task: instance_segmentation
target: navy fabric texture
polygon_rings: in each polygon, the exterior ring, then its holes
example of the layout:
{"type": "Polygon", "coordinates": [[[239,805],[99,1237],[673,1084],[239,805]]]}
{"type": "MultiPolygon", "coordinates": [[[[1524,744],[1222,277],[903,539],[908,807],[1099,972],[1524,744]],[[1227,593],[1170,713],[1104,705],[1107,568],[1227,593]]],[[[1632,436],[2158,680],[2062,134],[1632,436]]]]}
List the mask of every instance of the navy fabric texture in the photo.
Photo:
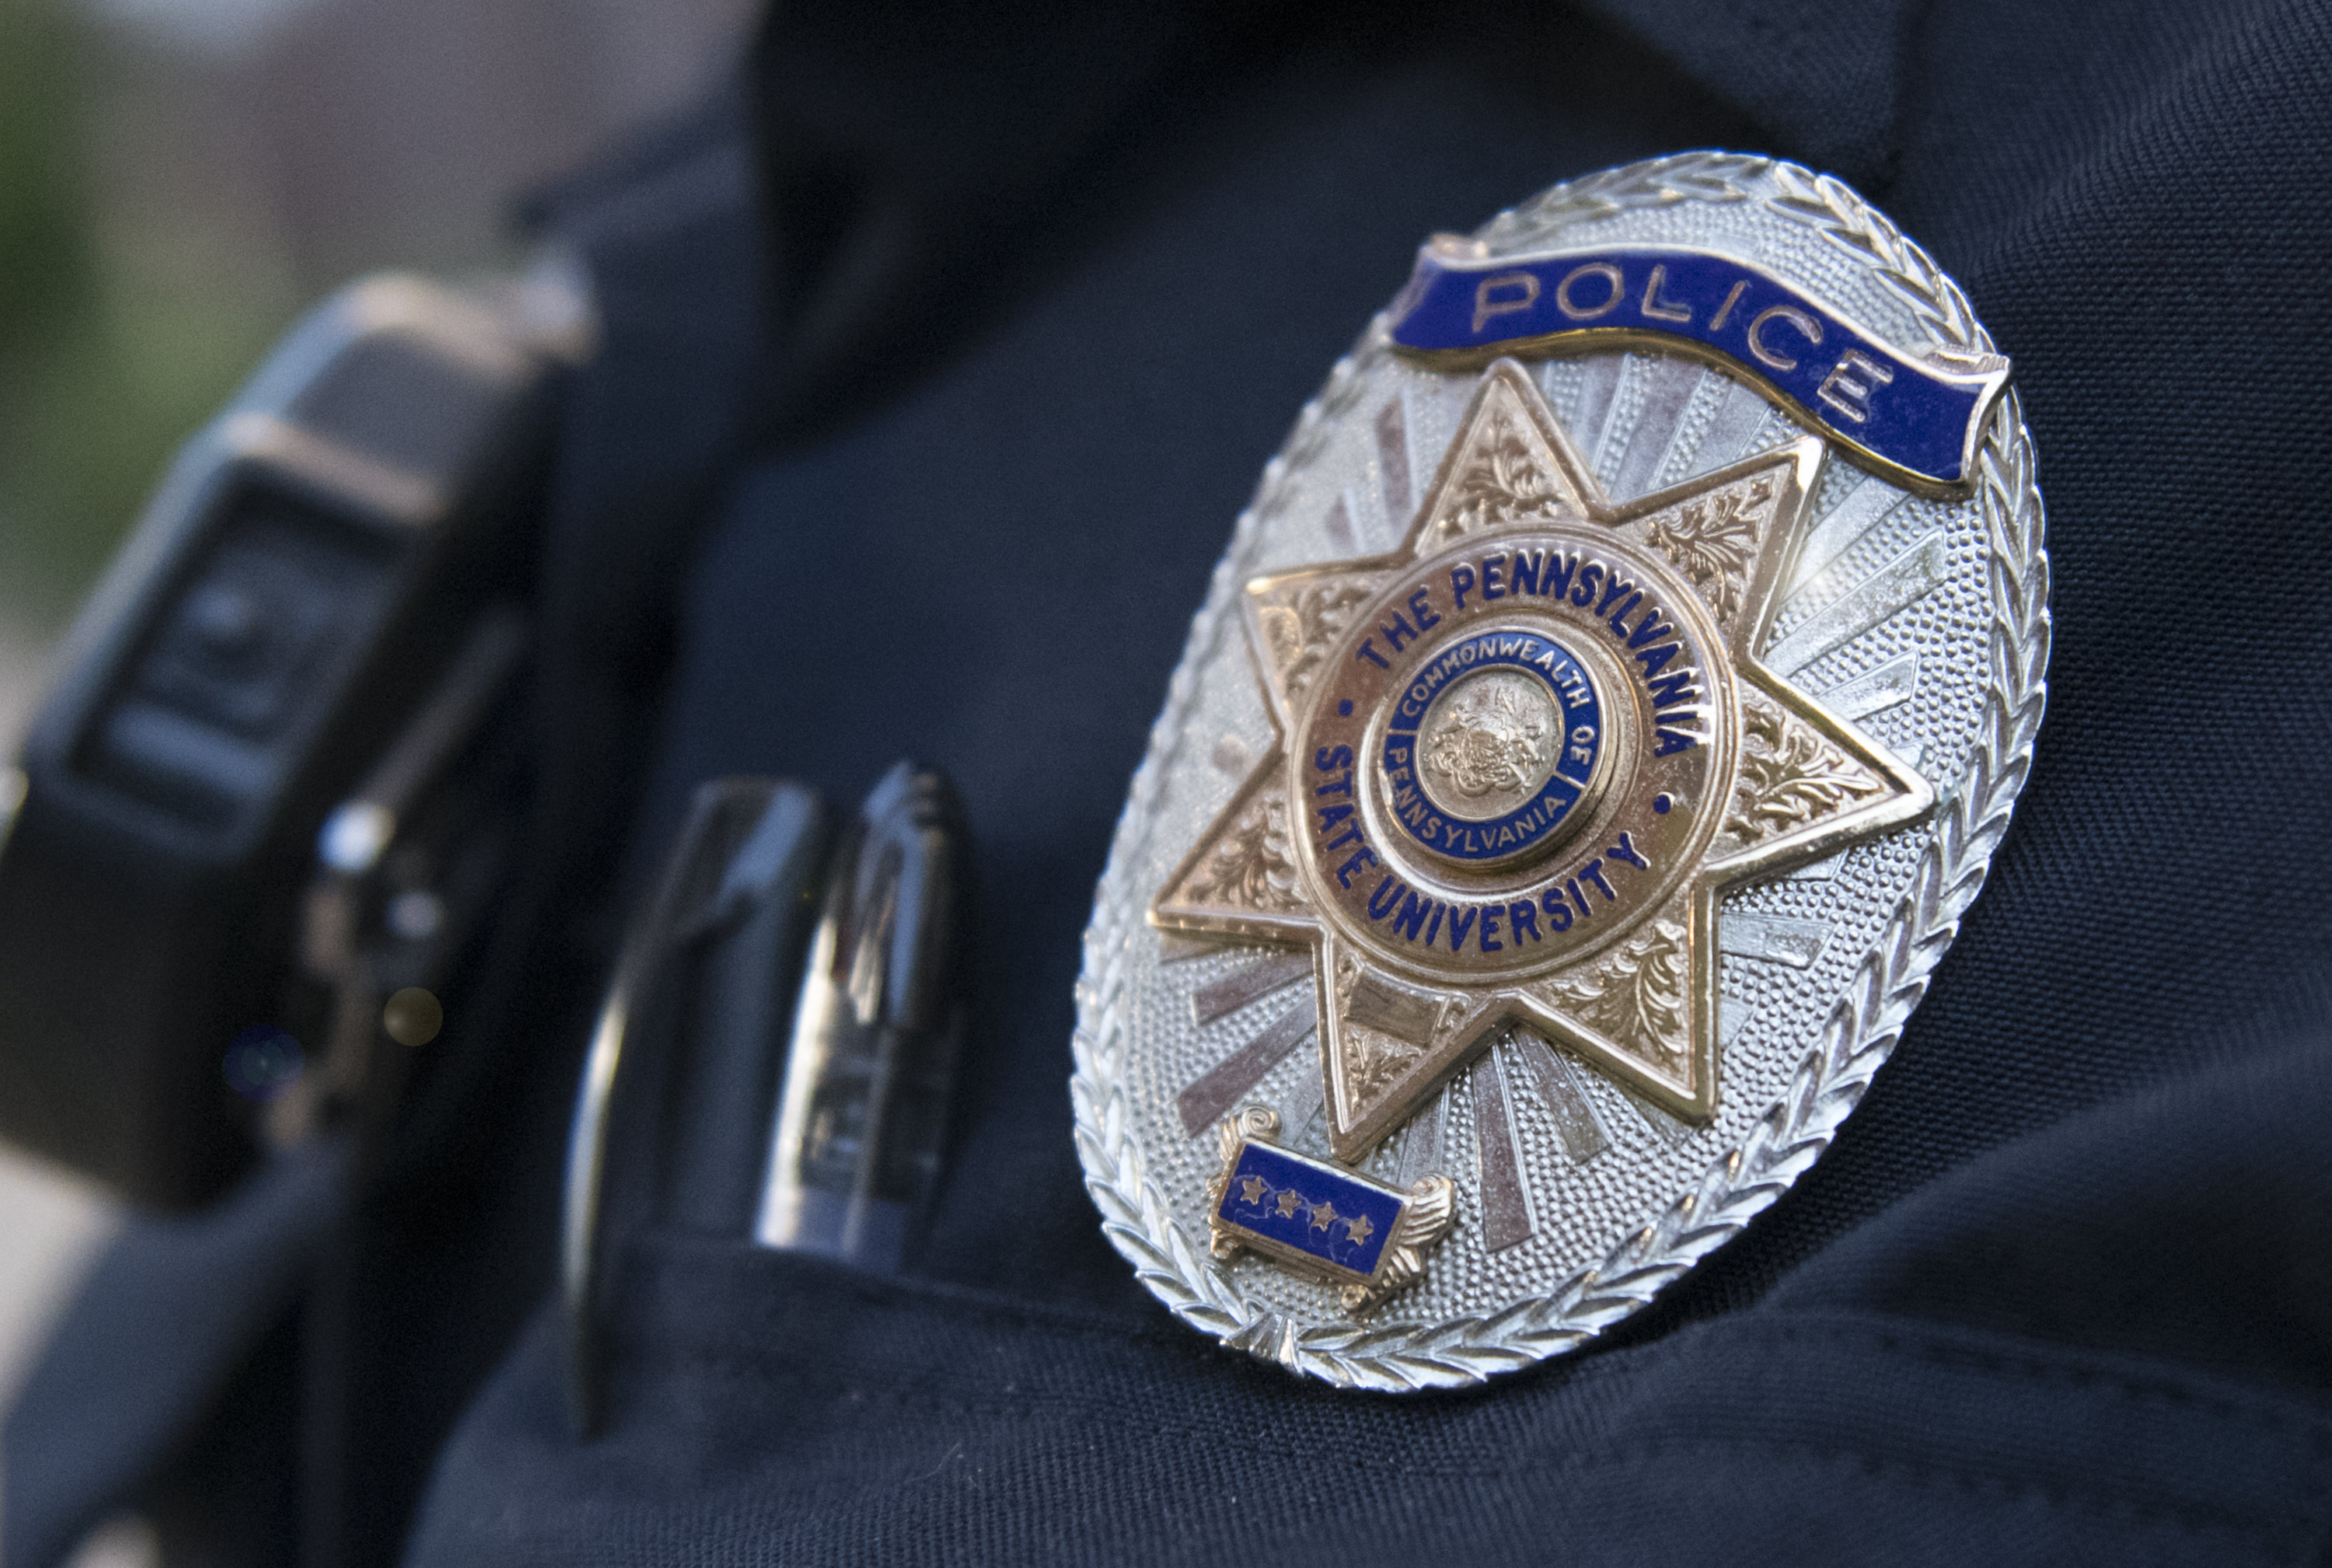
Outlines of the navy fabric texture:
{"type": "Polygon", "coordinates": [[[2262,0],[2212,7],[1586,0],[1579,13],[1286,8],[1271,24],[1200,5],[1053,29],[1047,6],[1003,7],[990,26],[803,2],[781,8],[756,51],[754,133],[731,102],[541,207],[592,262],[609,349],[573,388],[544,540],[534,848],[500,931],[448,1007],[448,1049],[416,1097],[371,1231],[380,1311],[362,1410],[374,1513],[351,1561],[388,1561],[433,1452],[435,1469],[404,1548],[410,1563],[1152,1561],[2317,1563],[2332,1541],[2332,847],[2313,819],[2332,791],[2332,559],[2319,520],[2331,486],[2331,35],[2320,7],[2262,0]],[[1219,1349],[1171,1320],[1103,1241],[1074,1156],[1066,1081],[1079,938],[1129,779],[1231,522],[1306,397],[1405,275],[1414,245],[1576,173],[1705,144],[1789,155],[1850,177],[1955,275],[2014,364],[2049,506],[2056,638],[2049,714],[2014,829],[1902,1044],[1827,1157],[1746,1234],[1589,1352],[1464,1393],[1399,1400],[1337,1394],[1219,1349]],[[937,1219],[907,1278],[884,1282],[721,1237],[641,1231],[613,1259],[614,1402],[603,1438],[569,1435],[548,1315],[444,1429],[547,1279],[558,1130],[613,934],[703,778],[779,772],[852,803],[902,754],[945,769],[963,794],[978,860],[974,1018],[937,1219]]]}
{"type": "Polygon", "coordinates": [[[0,1524],[0,1561],[37,1565],[58,1560],[178,1450],[202,1413],[220,1398],[228,1378],[277,1324],[339,1215],[346,1176],[346,1148],[336,1141],[285,1153],[249,1175],[215,1206],[191,1218],[134,1219],[92,1269],[72,1312],[11,1410],[0,1442],[8,1490],[0,1524]]]}

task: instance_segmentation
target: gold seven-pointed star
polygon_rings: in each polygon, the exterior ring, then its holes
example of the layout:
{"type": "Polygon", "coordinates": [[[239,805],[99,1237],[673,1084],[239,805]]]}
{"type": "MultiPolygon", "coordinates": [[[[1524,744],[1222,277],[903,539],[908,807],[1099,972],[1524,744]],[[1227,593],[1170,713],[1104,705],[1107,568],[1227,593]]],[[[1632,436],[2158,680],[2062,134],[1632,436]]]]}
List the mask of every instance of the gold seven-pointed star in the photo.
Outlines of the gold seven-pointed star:
{"type": "MultiPolygon", "coordinates": [[[[1247,629],[1276,731],[1274,744],[1160,890],[1151,920],[1170,931],[1313,946],[1328,1143],[1337,1160],[1355,1164],[1489,1043],[1515,1027],[1531,1029],[1668,1112],[1700,1123],[1718,1101],[1716,920],[1722,894],[1918,819],[1934,803],[1926,780],[1759,659],[1824,455],[1821,440],[1804,436],[1649,495],[1612,505],[1522,367],[1504,359],[1486,369],[1400,546],[1390,553],[1257,578],[1243,594],[1247,629]],[[1429,664],[1484,607],[1455,591],[1477,561],[1540,555],[1568,560],[1603,550],[1643,588],[1615,608],[1582,570],[1534,610],[1518,588],[1504,627],[1544,626],[1602,676],[1603,753],[1563,830],[1493,872],[1435,858],[1401,837],[1419,812],[1435,709],[1418,729],[1419,777],[1400,774],[1385,748],[1389,717],[1355,731],[1349,789],[1324,805],[1320,762],[1352,703],[1337,696],[1387,666],[1398,704],[1413,667],[1385,664],[1414,639],[1429,664]],[[1670,634],[1699,665],[1686,682],[1644,642],[1670,634]]],[[[1443,727],[1459,758],[1515,701],[1494,692],[1443,727]]]]}

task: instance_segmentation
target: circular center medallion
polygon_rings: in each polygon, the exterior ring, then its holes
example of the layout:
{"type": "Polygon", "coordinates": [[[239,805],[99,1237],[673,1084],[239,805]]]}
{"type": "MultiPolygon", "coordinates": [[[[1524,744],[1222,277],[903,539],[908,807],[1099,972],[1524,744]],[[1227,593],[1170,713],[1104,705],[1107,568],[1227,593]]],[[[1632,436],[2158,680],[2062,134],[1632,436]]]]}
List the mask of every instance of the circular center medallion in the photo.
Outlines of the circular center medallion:
{"type": "Polygon", "coordinates": [[[1718,828],[1734,750],[1732,675],[1705,604],[1666,561],[1604,525],[1548,522],[1485,534],[1399,569],[1349,618],[1328,654],[1290,758],[1291,850],[1308,894],[1326,923],[1385,970],[1430,984],[1544,974],[1620,940],[1661,912],[1718,828]]]}
{"type": "Polygon", "coordinates": [[[1733,679],[1707,607],[1666,560],[1606,526],[1546,523],[1486,533],[1394,571],[1340,629],[1290,753],[1291,848],[1314,909],[1373,964],[1429,984],[1553,973],[1660,914],[1719,827],[1733,753],[1733,679]]]}
{"type": "Polygon", "coordinates": [[[1486,632],[1460,639],[1426,663],[1391,715],[1383,742],[1382,761],[1389,784],[1413,772],[1429,810],[1395,819],[1403,834],[1434,856],[1461,863],[1489,865],[1518,858],[1552,841],[1593,788],[1603,745],[1603,706],[1592,679],[1569,649],[1547,636],[1519,629],[1486,632]]]}

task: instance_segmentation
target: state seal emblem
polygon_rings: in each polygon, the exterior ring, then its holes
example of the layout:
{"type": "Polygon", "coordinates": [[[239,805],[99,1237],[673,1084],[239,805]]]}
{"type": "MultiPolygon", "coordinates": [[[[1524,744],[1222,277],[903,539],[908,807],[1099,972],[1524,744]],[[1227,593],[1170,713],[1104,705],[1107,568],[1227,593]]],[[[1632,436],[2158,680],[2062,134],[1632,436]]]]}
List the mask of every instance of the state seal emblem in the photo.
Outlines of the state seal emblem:
{"type": "Polygon", "coordinates": [[[1087,937],[1073,1085],[1080,1154],[1108,1237],[1172,1311],[1225,1343],[1337,1383],[1392,1391],[1473,1382],[1572,1348],[1639,1307],[1771,1203],[1821,1153],[1893,1046],[2006,826],[2041,712],[2048,631],[2040,504],[2006,360],[1928,256],[1842,184],[1783,162],[1711,152],[1652,161],[1560,186],[1467,236],[1429,240],[1409,282],[1305,411],[1235,532],[1134,784],[1087,937]]]}

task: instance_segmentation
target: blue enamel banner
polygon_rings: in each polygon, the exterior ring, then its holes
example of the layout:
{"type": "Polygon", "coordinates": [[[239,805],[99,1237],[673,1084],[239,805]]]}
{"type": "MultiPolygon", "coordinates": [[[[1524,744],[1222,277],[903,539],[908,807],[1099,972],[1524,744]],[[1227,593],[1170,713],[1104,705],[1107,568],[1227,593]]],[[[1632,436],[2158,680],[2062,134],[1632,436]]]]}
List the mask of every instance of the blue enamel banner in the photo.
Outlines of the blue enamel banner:
{"type": "Polygon", "coordinates": [[[1372,1275],[1400,1215],[1404,1198],[1381,1185],[1266,1143],[1250,1142],[1244,1146],[1217,1210],[1219,1219],[1245,1231],[1365,1279],[1372,1275]]]}
{"type": "Polygon", "coordinates": [[[1966,482],[1982,419],[2008,375],[1997,359],[1955,366],[1905,356],[1789,283],[1728,256],[1680,248],[1610,249],[1536,256],[1480,258],[1438,242],[1421,250],[1416,272],[1393,309],[1392,341],[1404,351],[1425,356],[1485,357],[1604,336],[1655,337],[1744,373],[1777,392],[1804,416],[1904,477],[1943,487],[1966,482]]]}

